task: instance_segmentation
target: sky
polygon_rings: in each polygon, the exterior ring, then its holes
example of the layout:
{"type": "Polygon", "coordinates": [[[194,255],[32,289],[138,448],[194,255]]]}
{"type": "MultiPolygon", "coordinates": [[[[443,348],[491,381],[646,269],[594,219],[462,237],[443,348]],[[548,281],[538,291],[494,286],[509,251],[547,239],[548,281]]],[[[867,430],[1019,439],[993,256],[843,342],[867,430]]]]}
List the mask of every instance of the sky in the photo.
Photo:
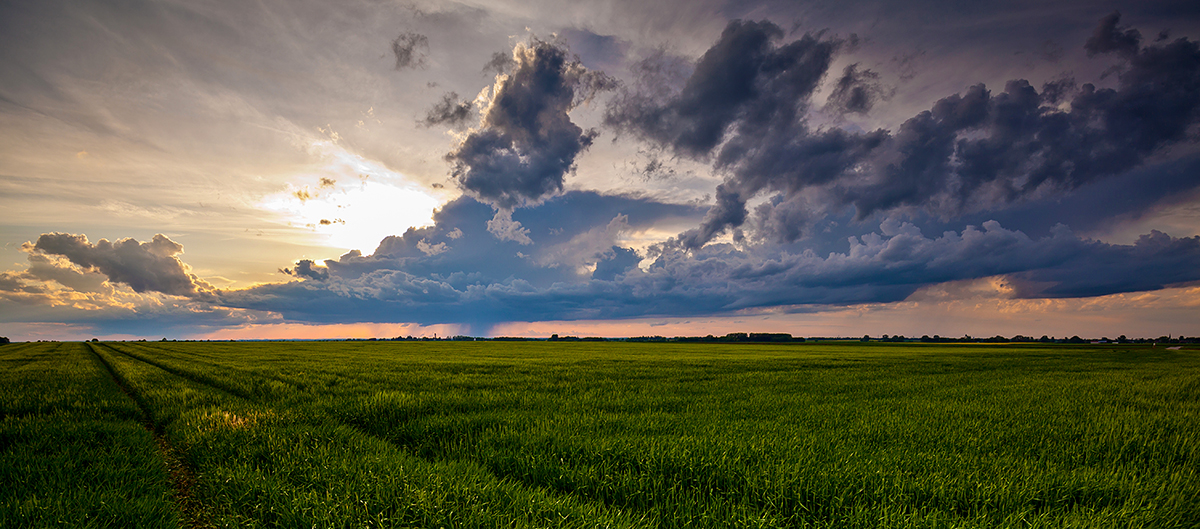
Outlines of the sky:
{"type": "Polygon", "coordinates": [[[423,336],[690,336],[736,332],[787,332],[799,336],[919,335],[1141,337],[1200,335],[1200,4],[1180,1],[1103,2],[635,1],[88,1],[0,2],[0,334],[13,339],[246,339],[423,336]]]}

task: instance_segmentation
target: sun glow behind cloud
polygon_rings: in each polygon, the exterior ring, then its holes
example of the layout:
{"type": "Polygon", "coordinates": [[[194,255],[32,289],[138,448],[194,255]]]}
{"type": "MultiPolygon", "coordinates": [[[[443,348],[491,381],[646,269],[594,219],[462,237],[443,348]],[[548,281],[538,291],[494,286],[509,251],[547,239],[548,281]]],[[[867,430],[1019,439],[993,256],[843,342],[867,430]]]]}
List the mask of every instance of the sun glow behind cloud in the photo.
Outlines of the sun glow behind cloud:
{"type": "Polygon", "coordinates": [[[400,173],[389,170],[381,164],[349,152],[332,141],[320,141],[310,145],[310,151],[320,156],[321,167],[315,171],[297,176],[284,191],[266,197],[258,206],[279,216],[279,220],[293,227],[303,228],[315,235],[318,243],[343,250],[358,250],[369,254],[386,236],[403,234],[408,228],[428,226],[433,223],[432,214],[441,202],[400,173]]]}

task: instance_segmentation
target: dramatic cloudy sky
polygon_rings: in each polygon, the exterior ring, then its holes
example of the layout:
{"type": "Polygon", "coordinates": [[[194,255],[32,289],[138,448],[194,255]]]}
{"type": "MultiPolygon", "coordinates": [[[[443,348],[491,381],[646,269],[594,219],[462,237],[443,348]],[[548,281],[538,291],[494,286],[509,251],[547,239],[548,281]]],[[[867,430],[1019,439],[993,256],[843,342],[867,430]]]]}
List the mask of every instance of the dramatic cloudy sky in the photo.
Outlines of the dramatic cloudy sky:
{"type": "Polygon", "coordinates": [[[808,336],[913,335],[1200,336],[1200,3],[1180,1],[1107,2],[635,1],[93,1],[0,2],[0,334],[19,340],[55,338],[246,338],[429,335],[697,335],[762,330],[808,336]]]}

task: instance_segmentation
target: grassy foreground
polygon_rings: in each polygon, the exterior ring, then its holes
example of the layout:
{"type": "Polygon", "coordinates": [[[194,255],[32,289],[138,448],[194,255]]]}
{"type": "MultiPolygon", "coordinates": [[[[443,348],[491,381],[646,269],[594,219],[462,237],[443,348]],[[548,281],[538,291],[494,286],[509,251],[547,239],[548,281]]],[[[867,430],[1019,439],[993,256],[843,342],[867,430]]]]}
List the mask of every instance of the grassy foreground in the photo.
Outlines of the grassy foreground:
{"type": "Polygon", "coordinates": [[[180,527],[1197,527],[1200,515],[1200,351],[1129,346],[862,344],[753,345],[503,342],[193,343],[24,344],[0,347],[0,501],[0,526],[180,527]]]}

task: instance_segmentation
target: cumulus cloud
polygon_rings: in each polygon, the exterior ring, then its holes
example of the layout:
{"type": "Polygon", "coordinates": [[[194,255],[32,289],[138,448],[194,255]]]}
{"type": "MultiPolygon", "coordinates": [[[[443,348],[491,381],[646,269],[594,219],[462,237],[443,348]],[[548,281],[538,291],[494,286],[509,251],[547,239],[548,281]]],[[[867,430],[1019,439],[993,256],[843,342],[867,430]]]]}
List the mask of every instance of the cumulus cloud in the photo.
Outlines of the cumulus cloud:
{"type": "Polygon", "coordinates": [[[30,252],[27,256],[29,266],[23,275],[40,282],[55,282],[75,291],[90,292],[100,291],[107,276],[95,269],[83,269],[77,266],[72,266],[70,261],[60,256],[49,255],[41,252],[30,252]]]}
{"type": "Polygon", "coordinates": [[[446,158],[452,163],[452,174],[464,191],[498,209],[509,209],[533,203],[562,192],[565,176],[574,170],[576,157],[590,145],[598,133],[594,130],[584,130],[573,122],[567,113],[589,100],[599,91],[611,89],[616,82],[602,73],[588,70],[561,45],[536,39],[515,46],[506,72],[497,75],[479,128],[472,130],[446,158]]]}
{"type": "Polygon", "coordinates": [[[219,291],[187,272],[189,268],[176,257],[183,249],[165,237],[142,243],[129,239],[108,243],[105,239],[91,245],[83,235],[52,233],[43,235],[38,242],[24,245],[29,265],[24,271],[0,272],[0,322],[53,322],[96,329],[95,334],[122,333],[151,336],[278,320],[278,316],[217,305],[219,291]]]}
{"type": "MultiPolygon", "coordinates": [[[[858,219],[893,210],[923,211],[945,217],[1002,209],[1019,201],[1066,192],[1136,168],[1161,149],[1194,139],[1187,133],[1200,119],[1200,45],[1185,38],[1143,46],[1138,31],[1119,27],[1118,13],[1105,18],[1085,47],[1090,54],[1111,56],[1120,63],[1115,89],[1062,79],[1038,89],[1025,80],[1012,80],[998,94],[981,84],[945,98],[902,123],[896,131],[849,132],[840,128],[815,128],[807,122],[812,95],[844,41],[810,35],[784,43],[784,31],[769,22],[732,22],[699,61],[681,88],[673,92],[635,88],[614,99],[606,113],[606,124],[681,155],[709,161],[727,178],[717,189],[717,204],[698,228],[681,234],[678,241],[693,250],[754,217],[766,232],[755,235],[761,239],[787,241],[802,237],[809,221],[843,207],[853,207],[858,219]],[[751,217],[745,203],[764,193],[778,193],[751,217]]],[[[866,110],[881,93],[875,78],[850,67],[838,81],[830,104],[848,111],[866,110]]]]}
{"type": "Polygon", "coordinates": [[[173,295],[194,297],[206,294],[213,290],[212,286],[190,273],[190,268],[176,257],[183,252],[183,246],[158,233],[148,242],[139,242],[131,238],[111,242],[103,238],[92,245],[85,236],[62,233],[41,234],[36,244],[25,243],[24,249],[28,252],[63,256],[84,270],[93,270],[103,274],[111,281],[125,284],[138,293],[150,291],[173,295]]]}

